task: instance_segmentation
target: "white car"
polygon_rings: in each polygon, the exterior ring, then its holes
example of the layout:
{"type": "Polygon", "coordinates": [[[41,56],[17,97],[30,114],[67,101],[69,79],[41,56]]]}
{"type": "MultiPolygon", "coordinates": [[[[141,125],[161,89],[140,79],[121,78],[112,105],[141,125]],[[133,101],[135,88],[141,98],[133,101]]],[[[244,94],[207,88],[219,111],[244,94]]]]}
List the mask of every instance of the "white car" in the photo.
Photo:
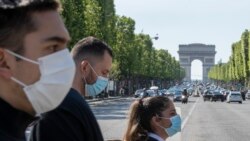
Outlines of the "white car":
{"type": "Polygon", "coordinates": [[[227,99],[227,101],[228,103],[233,102],[239,102],[241,105],[243,100],[242,99],[241,93],[237,91],[232,91],[228,94],[227,99]]]}

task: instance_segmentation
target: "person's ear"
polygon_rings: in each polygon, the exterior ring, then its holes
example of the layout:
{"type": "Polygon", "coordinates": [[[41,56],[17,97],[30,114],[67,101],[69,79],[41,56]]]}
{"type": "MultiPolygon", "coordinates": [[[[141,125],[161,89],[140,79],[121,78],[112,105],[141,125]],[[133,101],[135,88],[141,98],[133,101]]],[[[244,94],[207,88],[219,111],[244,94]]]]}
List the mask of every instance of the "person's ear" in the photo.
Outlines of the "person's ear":
{"type": "Polygon", "coordinates": [[[8,52],[4,51],[4,49],[0,48],[0,77],[3,77],[7,79],[10,79],[11,75],[12,77],[10,67],[8,66],[7,59],[8,61],[7,57],[7,53],[8,52]]]}
{"type": "Polygon", "coordinates": [[[84,60],[80,62],[80,69],[81,73],[86,74],[87,70],[88,62],[85,60],[84,60]]]}
{"type": "Polygon", "coordinates": [[[152,117],[152,121],[154,124],[158,124],[159,125],[161,120],[160,117],[159,119],[157,115],[152,117]]]}

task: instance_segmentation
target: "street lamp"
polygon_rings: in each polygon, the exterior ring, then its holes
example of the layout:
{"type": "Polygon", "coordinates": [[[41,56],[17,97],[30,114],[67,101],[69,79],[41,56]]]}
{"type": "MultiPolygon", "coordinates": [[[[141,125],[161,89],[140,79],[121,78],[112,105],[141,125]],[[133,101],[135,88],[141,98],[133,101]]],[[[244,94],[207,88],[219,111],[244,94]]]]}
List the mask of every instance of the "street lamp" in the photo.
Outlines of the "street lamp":
{"type": "MultiPolygon", "coordinates": [[[[151,37],[151,39],[158,40],[159,38],[158,33],[153,37],[151,37]]],[[[151,80],[151,86],[155,85],[154,84],[154,80],[151,80]]]]}
{"type": "Polygon", "coordinates": [[[159,38],[158,34],[155,35],[155,36],[150,39],[158,40],[159,38]]]}

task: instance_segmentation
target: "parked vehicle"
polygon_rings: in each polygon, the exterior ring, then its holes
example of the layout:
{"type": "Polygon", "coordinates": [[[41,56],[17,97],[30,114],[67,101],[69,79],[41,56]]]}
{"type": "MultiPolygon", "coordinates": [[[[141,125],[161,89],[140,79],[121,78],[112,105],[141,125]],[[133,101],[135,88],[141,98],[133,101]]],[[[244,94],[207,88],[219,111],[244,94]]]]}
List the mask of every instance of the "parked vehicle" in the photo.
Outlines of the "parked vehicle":
{"type": "Polygon", "coordinates": [[[134,97],[136,98],[140,96],[142,92],[143,94],[144,90],[145,89],[139,89],[135,91],[134,97]]]}
{"type": "Polygon", "coordinates": [[[159,91],[159,87],[157,86],[151,86],[149,90],[153,90],[154,92],[155,93],[157,94],[155,95],[160,95],[159,91]]]}
{"type": "Polygon", "coordinates": [[[149,97],[153,97],[159,95],[153,90],[147,90],[145,91],[139,94],[141,95],[138,97],[142,98],[149,97]]]}
{"type": "Polygon", "coordinates": [[[233,102],[239,102],[241,105],[243,100],[241,94],[239,91],[231,91],[228,96],[227,99],[227,101],[228,103],[233,102]]]}

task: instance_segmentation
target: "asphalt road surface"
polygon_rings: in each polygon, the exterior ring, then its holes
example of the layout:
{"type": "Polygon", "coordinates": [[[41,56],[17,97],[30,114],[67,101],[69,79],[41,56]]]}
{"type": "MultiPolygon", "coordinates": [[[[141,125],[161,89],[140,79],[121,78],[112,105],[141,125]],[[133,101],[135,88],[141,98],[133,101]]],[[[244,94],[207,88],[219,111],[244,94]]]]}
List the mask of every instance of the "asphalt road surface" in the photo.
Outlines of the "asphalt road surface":
{"type": "MultiPolygon", "coordinates": [[[[250,100],[244,101],[243,100],[243,104],[233,103],[229,104],[225,102],[203,102],[202,97],[189,97],[189,104],[182,104],[179,102],[175,102],[176,106],[181,108],[182,121],[182,125],[181,140],[184,141],[250,141],[250,100]]],[[[121,140],[126,128],[127,120],[126,120],[129,107],[134,98],[122,98],[120,99],[103,101],[90,103],[90,105],[98,121],[105,139],[106,140],[115,139],[119,139],[121,140]]]]}

